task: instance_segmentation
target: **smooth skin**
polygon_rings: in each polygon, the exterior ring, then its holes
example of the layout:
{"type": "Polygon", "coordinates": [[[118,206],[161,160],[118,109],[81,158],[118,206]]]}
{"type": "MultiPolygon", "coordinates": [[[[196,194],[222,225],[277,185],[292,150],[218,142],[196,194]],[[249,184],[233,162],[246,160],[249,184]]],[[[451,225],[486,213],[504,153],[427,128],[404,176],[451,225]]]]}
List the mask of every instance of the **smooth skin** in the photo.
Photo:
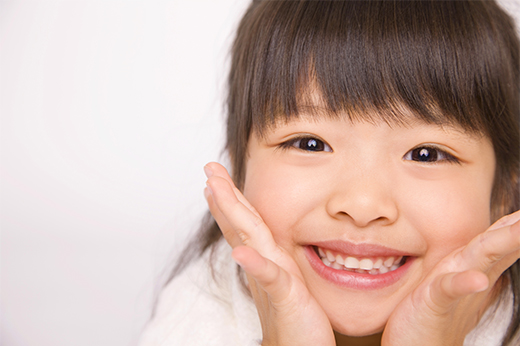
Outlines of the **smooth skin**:
{"type": "Polygon", "coordinates": [[[253,134],[249,142],[244,195],[235,187],[225,169],[217,163],[210,163],[204,168],[208,177],[206,195],[210,209],[229,244],[234,248],[233,257],[245,270],[262,325],[264,345],[354,345],[358,344],[407,345],[462,345],[465,336],[476,324],[493,299],[494,287],[502,273],[520,257],[520,211],[503,218],[490,227],[489,205],[494,171],[494,153],[488,138],[449,127],[442,127],[411,121],[405,126],[349,122],[344,120],[322,119],[318,120],[301,117],[293,122],[278,125],[261,138],[253,134]],[[368,291],[340,287],[319,277],[309,265],[303,251],[308,245],[321,240],[346,240],[356,243],[378,244],[410,253],[416,259],[399,283],[381,289],[368,291]],[[431,162],[418,162],[415,158],[423,148],[436,152],[437,158],[431,162]],[[338,334],[361,336],[382,333],[374,342],[362,337],[352,339],[338,334]]]}

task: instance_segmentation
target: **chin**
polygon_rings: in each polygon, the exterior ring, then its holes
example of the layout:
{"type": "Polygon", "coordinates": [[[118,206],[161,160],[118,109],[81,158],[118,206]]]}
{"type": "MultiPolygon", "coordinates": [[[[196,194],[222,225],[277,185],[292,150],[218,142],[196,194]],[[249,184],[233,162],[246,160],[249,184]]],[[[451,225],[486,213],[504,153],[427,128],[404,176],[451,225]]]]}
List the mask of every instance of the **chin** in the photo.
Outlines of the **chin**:
{"type": "Polygon", "coordinates": [[[375,321],[358,320],[354,321],[351,320],[347,322],[343,321],[340,322],[331,320],[332,328],[337,332],[344,335],[355,337],[369,336],[374,334],[381,333],[386,325],[386,321],[379,323],[374,323],[375,321]]]}
{"type": "Polygon", "coordinates": [[[331,301],[325,301],[319,302],[325,310],[333,329],[337,332],[344,335],[356,337],[366,336],[381,333],[384,329],[395,307],[390,297],[387,298],[385,303],[381,302],[374,304],[370,304],[370,301],[363,301],[362,297],[356,297],[359,298],[348,301],[343,299],[343,304],[339,307],[337,303],[330,305],[331,301]]]}

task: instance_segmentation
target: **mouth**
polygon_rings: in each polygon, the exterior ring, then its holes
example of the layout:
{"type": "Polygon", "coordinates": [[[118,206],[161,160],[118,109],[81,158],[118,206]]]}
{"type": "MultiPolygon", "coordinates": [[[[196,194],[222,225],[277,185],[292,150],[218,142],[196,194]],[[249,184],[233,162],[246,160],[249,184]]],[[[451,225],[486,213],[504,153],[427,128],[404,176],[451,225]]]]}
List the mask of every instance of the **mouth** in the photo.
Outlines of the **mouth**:
{"type": "Polygon", "coordinates": [[[325,266],[338,270],[343,270],[360,274],[379,275],[394,271],[403,265],[409,256],[375,256],[365,257],[351,256],[326,249],[317,246],[313,246],[314,251],[318,255],[325,266]]]}
{"type": "Polygon", "coordinates": [[[401,280],[406,274],[417,257],[412,255],[377,245],[361,244],[356,245],[351,243],[339,242],[328,242],[317,244],[309,245],[305,247],[306,256],[311,266],[318,275],[327,281],[344,288],[351,288],[357,290],[364,290],[381,289],[394,284],[401,280]]]}

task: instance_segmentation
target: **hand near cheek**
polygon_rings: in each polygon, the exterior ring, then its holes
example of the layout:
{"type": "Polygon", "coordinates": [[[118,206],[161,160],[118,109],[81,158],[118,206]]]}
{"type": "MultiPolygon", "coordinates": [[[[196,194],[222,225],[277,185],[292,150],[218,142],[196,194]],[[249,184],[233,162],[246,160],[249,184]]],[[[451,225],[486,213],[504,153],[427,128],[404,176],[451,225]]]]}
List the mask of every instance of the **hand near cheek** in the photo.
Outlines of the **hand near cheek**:
{"type": "Polygon", "coordinates": [[[210,163],[205,168],[208,189],[205,193],[210,210],[218,224],[226,240],[233,248],[232,257],[246,272],[251,292],[257,308],[262,326],[263,338],[262,345],[297,345],[322,346],[335,345],[333,330],[327,317],[323,310],[309,292],[302,278],[301,272],[291,256],[275,243],[271,233],[256,210],[249,203],[234,185],[225,168],[216,163],[210,163]]]}
{"type": "Polygon", "coordinates": [[[477,324],[479,319],[492,301],[493,287],[502,273],[520,258],[520,210],[499,220],[486,231],[478,235],[467,245],[455,251],[442,260],[413,292],[403,300],[390,317],[383,334],[382,346],[403,346],[422,345],[429,346],[452,345],[462,345],[465,337],[477,324]]]}

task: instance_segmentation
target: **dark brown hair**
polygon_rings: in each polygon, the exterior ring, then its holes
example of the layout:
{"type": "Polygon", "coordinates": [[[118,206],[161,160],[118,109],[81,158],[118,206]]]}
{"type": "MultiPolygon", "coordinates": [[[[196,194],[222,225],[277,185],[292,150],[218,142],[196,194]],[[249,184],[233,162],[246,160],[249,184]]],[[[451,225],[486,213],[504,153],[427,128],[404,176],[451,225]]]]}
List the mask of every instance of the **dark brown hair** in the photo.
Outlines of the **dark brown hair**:
{"type": "MultiPolygon", "coordinates": [[[[277,121],[297,117],[303,108],[310,87],[317,90],[321,98],[320,105],[328,114],[366,120],[401,121],[404,110],[429,123],[449,123],[489,137],[493,144],[497,162],[494,186],[490,206],[494,220],[520,208],[519,172],[520,168],[520,106],[519,43],[513,20],[493,1],[426,1],[253,1],[239,24],[231,55],[231,67],[228,82],[226,149],[232,164],[232,176],[238,188],[243,188],[247,145],[252,130],[260,134],[277,121]]],[[[520,262],[517,261],[505,274],[513,288],[514,300],[513,318],[502,345],[512,342],[520,327],[520,262]]],[[[221,232],[209,214],[200,231],[185,251],[202,253],[212,248],[221,237],[221,232]]],[[[187,263],[178,263],[171,277],[179,273],[187,263]]]]}

